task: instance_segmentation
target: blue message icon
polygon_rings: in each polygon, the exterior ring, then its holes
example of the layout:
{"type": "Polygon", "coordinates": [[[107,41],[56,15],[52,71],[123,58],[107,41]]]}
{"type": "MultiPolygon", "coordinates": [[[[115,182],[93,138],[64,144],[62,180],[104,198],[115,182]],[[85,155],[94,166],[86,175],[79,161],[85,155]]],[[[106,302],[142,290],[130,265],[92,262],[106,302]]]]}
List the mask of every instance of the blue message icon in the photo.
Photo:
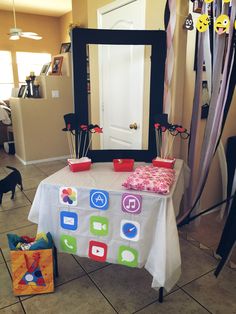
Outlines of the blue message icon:
{"type": "Polygon", "coordinates": [[[78,227],[78,217],[77,213],[73,212],[61,211],[60,214],[60,223],[62,228],[65,229],[72,230],[76,230],[78,227]]]}
{"type": "Polygon", "coordinates": [[[90,191],[90,205],[93,209],[94,208],[102,210],[107,210],[109,205],[109,194],[107,191],[101,190],[96,190],[94,189],[90,191]]]}

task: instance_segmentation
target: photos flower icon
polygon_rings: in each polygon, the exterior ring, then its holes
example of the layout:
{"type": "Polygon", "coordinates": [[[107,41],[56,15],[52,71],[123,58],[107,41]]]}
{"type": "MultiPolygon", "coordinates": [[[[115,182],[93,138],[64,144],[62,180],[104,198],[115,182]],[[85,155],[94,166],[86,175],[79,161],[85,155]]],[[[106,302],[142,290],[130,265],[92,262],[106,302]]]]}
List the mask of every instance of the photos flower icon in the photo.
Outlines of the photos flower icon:
{"type": "Polygon", "coordinates": [[[69,187],[62,187],[64,188],[60,188],[60,202],[63,204],[73,205],[77,205],[77,190],[73,188],[69,187]]]}

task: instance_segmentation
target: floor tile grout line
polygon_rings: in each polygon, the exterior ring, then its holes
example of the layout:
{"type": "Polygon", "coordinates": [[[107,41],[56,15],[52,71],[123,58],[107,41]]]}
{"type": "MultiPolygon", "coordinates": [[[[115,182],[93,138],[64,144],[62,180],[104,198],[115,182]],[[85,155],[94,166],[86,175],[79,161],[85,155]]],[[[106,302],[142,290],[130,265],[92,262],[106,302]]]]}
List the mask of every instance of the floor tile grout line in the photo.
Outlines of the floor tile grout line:
{"type": "MultiPolygon", "coordinates": [[[[13,282],[12,277],[10,270],[8,266],[8,264],[5,258],[1,248],[0,247],[0,252],[4,261],[7,271],[11,279],[11,282],[13,282]]],[[[16,296],[17,299],[18,297],[18,302],[16,302],[10,305],[10,306],[20,302],[21,301],[19,296],[16,296]]]]}
{"type": "Polygon", "coordinates": [[[105,265],[101,267],[87,272],[87,274],[92,274],[98,271],[108,267],[112,265],[113,264],[107,264],[109,265],[105,265]]]}
{"type": "MultiPolygon", "coordinates": [[[[182,236],[179,235],[179,238],[180,236],[182,240],[184,240],[189,243],[193,246],[197,248],[203,252],[207,255],[212,257],[213,258],[217,261],[220,261],[220,259],[218,259],[214,256],[214,252],[216,251],[213,246],[208,247],[207,245],[201,243],[199,240],[192,238],[196,243],[196,245],[195,245],[192,243],[193,241],[187,239],[187,237],[188,233],[186,231],[186,237],[182,236]],[[204,249],[200,248],[200,246],[201,244],[205,246],[208,249],[204,249]]],[[[229,266],[230,261],[231,262],[233,262],[229,259],[226,265],[228,267],[230,267],[228,268],[235,270],[229,266]]]]}
{"type": "Polygon", "coordinates": [[[4,256],[4,255],[1,248],[0,247],[1,254],[4,260],[4,262],[6,266],[6,267],[12,281],[12,276],[10,270],[8,266],[8,263],[4,256]]]}
{"type": "MultiPolygon", "coordinates": [[[[137,313],[151,305],[155,303],[159,303],[161,306],[161,303],[159,301],[159,296],[158,298],[151,302],[139,309],[131,313],[133,314],[137,313]]],[[[180,287],[177,288],[179,289],[174,290],[173,291],[168,293],[164,295],[163,296],[163,303],[165,302],[165,298],[170,295],[178,291],[179,290],[180,290],[180,287]]],[[[160,292],[158,291],[157,291],[158,293],[160,292]]]]}
{"type": "Polygon", "coordinates": [[[214,245],[210,246],[202,243],[197,239],[191,236],[191,240],[186,237],[190,236],[188,232],[186,232],[185,236],[178,235],[180,236],[178,237],[182,237],[180,238],[186,241],[192,245],[198,248],[202,251],[206,253],[208,255],[210,255],[214,257],[214,256],[207,252],[210,251],[214,252],[214,245]],[[200,245],[202,245],[206,247],[206,249],[200,248],[200,245]]]}
{"type": "Polygon", "coordinates": [[[41,171],[44,175],[49,176],[46,172],[42,170],[36,165],[35,166],[36,168],[41,171]]]}
{"type": "Polygon", "coordinates": [[[32,202],[27,195],[26,196],[24,189],[22,192],[27,199],[30,203],[32,206],[32,202]]]}
{"type": "Polygon", "coordinates": [[[95,272],[101,269],[103,269],[107,267],[113,265],[109,263],[110,264],[102,266],[99,268],[94,270],[88,271],[86,269],[76,258],[73,254],[71,254],[72,256],[79,265],[85,272],[87,275],[95,272]]]}
{"type": "Polygon", "coordinates": [[[0,235],[3,235],[13,231],[22,229],[30,226],[35,225],[35,223],[30,223],[29,225],[25,225],[17,228],[8,230],[4,232],[0,232],[0,235]]]}
{"type": "Polygon", "coordinates": [[[197,280],[210,273],[216,269],[216,267],[213,268],[205,273],[201,275],[200,276],[195,278],[187,283],[186,283],[181,286],[177,284],[176,285],[180,288],[182,288],[191,283],[197,280]]]}
{"type": "Polygon", "coordinates": [[[110,301],[105,295],[96,283],[91,277],[90,274],[87,274],[88,277],[98,290],[103,296],[110,305],[112,307],[116,313],[119,313],[114,306],[110,301]]]}
{"type": "MultiPolygon", "coordinates": [[[[191,242],[191,241],[184,238],[180,238],[190,244],[194,247],[198,248],[199,250],[205,254],[205,255],[213,257],[215,260],[214,256],[212,256],[212,255],[207,253],[206,250],[202,249],[198,246],[197,246],[192,243],[191,242]]],[[[195,240],[199,246],[201,243],[199,241],[195,240]]],[[[211,249],[209,248],[208,248],[209,250],[211,249]]]]}
{"type": "MultiPolygon", "coordinates": [[[[37,164],[33,165],[45,175],[48,176],[52,175],[45,172],[45,171],[40,168],[37,164]]],[[[66,165],[65,164],[65,166],[66,166],[66,165]]]]}
{"type": "Polygon", "coordinates": [[[202,304],[196,299],[188,292],[181,288],[179,289],[184,292],[186,294],[197,303],[202,307],[208,312],[211,314],[214,314],[202,304]]]}
{"type": "Polygon", "coordinates": [[[16,305],[20,303],[20,300],[16,302],[6,306],[2,307],[0,307],[0,311],[3,310],[4,310],[12,306],[16,305]]]}
{"type": "Polygon", "coordinates": [[[79,275],[76,277],[68,280],[62,283],[58,283],[60,284],[53,286],[56,288],[60,287],[65,284],[67,284],[73,281],[86,276],[88,275],[86,273],[82,273],[84,274],[79,275]]]}
{"type": "Polygon", "coordinates": [[[26,207],[31,205],[31,203],[29,204],[27,204],[15,207],[10,209],[6,209],[0,210],[0,214],[2,212],[8,212],[13,210],[17,210],[23,207],[26,207]]]}
{"type": "MultiPolygon", "coordinates": [[[[72,256],[86,273],[87,276],[90,280],[95,286],[103,296],[106,300],[109,303],[116,313],[118,313],[118,312],[113,305],[109,300],[104,294],[99,287],[94,281],[91,277],[90,274],[91,273],[88,273],[85,269],[79,262],[80,261],[77,261],[75,257],[72,254],[72,256]]],[[[101,268],[99,269],[104,269],[105,267],[101,268]]],[[[106,265],[109,266],[111,265],[106,265]]]]}
{"type": "Polygon", "coordinates": [[[25,309],[23,305],[23,302],[20,298],[20,302],[23,312],[26,314],[27,314],[25,309]]]}

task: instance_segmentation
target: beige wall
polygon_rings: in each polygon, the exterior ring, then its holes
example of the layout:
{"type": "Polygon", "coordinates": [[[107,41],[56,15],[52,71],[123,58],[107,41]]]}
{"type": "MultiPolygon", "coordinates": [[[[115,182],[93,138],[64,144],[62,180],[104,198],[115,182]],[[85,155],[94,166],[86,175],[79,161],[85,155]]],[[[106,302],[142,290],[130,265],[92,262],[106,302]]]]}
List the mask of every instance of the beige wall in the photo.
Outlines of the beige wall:
{"type": "Polygon", "coordinates": [[[88,27],[88,11],[87,4],[88,0],[72,0],[72,15],[73,23],[80,25],[82,27],[88,27]]]}
{"type": "Polygon", "coordinates": [[[72,12],[68,12],[68,13],[61,16],[59,20],[60,26],[60,39],[61,43],[71,42],[69,32],[69,26],[72,22],[73,21],[72,12]]]}
{"type": "Polygon", "coordinates": [[[16,51],[31,52],[51,53],[52,55],[57,54],[60,50],[60,46],[61,42],[60,37],[60,32],[57,30],[60,29],[60,23],[59,18],[38,15],[18,13],[16,14],[17,26],[24,31],[30,31],[35,32],[41,35],[43,39],[38,41],[24,38],[16,41],[9,40],[9,29],[13,27],[13,17],[12,12],[0,10],[0,50],[7,50],[12,52],[13,64],[13,69],[15,82],[15,86],[18,87],[18,80],[16,62],[16,51]]]}
{"type": "Polygon", "coordinates": [[[38,99],[26,98],[11,98],[10,103],[12,110],[12,114],[14,138],[17,156],[25,163],[34,162],[41,160],[52,158],[58,158],[69,155],[68,139],[66,132],[61,131],[65,126],[63,117],[66,113],[73,112],[72,86],[70,72],[70,54],[68,53],[63,54],[64,61],[63,63],[64,67],[61,76],[55,76],[51,75],[47,76],[41,76],[37,77],[40,84],[41,94],[42,98],[38,99]],[[57,90],[59,93],[59,98],[52,98],[52,90],[57,90]]]}
{"type": "MultiPolygon", "coordinates": [[[[60,131],[64,126],[63,115],[73,110],[72,92],[69,61],[67,60],[68,54],[63,54],[64,60],[62,68],[62,76],[55,77],[51,76],[43,77],[40,80],[41,96],[45,98],[37,99],[11,99],[13,126],[16,150],[16,154],[25,162],[36,160],[58,157],[68,155],[69,151],[65,132],[60,131]],[[59,99],[51,98],[51,89],[59,90],[60,95],[59,99]],[[43,80],[47,80],[46,84],[43,80]]],[[[30,31],[35,32],[41,35],[43,39],[38,41],[22,38],[17,41],[11,41],[7,34],[13,25],[13,17],[11,12],[5,11],[0,11],[0,50],[7,50],[12,52],[15,87],[18,83],[16,60],[16,51],[35,52],[44,52],[52,54],[54,56],[59,53],[62,42],[69,42],[68,26],[72,21],[72,13],[67,13],[60,18],[29,14],[16,13],[17,26],[24,31],[30,31]]]]}

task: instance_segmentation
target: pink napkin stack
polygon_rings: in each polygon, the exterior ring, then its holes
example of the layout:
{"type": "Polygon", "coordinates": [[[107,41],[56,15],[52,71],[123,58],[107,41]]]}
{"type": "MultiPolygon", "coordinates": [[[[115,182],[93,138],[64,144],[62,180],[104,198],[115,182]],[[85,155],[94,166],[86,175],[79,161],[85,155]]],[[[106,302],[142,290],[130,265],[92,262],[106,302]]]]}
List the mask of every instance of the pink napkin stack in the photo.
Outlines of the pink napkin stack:
{"type": "Polygon", "coordinates": [[[153,192],[161,194],[168,194],[173,183],[175,179],[175,170],[173,169],[149,166],[138,166],[132,174],[131,173],[122,185],[128,189],[138,190],[143,191],[153,192]]]}

